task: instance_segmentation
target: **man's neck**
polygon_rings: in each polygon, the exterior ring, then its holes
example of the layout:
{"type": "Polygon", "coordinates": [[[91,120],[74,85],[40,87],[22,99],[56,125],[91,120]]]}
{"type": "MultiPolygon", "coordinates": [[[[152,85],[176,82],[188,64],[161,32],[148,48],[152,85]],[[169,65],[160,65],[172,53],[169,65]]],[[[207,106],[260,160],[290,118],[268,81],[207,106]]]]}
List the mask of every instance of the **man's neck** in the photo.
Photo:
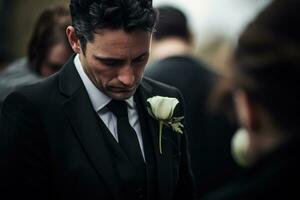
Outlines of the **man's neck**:
{"type": "Polygon", "coordinates": [[[192,50],[188,43],[180,38],[173,37],[171,38],[164,39],[162,40],[157,42],[153,42],[152,48],[151,51],[151,59],[153,60],[157,60],[165,58],[172,56],[180,55],[184,55],[191,54],[192,52],[192,50]]]}

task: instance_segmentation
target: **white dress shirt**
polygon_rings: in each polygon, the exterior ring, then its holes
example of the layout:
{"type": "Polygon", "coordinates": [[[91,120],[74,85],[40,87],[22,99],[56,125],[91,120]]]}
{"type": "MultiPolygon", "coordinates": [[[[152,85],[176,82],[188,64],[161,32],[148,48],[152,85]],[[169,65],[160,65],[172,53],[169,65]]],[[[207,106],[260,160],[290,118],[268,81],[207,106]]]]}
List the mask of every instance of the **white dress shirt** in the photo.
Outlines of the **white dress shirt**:
{"type": "MultiPolygon", "coordinates": [[[[113,136],[116,140],[118,142],[117,124],[117,120],[113,113],[109,111],[106,106],[112,99],[99,90],[92,82],[86,74],[82,66],[79,56],[79,54],[77,54],[74,59],[74,63],[82,81],[86,89],[94,109],[98,114],[98,115],[110,131],[113,136]]],[[[139,121],[137,109],[133,97],[131,97],[125,101],[127,102],[127,103],[129,123],[134,129],[137,135],[139,143],[144,159],[145,160],[143,144],[142,139],[140,123],[139,121]]]]}

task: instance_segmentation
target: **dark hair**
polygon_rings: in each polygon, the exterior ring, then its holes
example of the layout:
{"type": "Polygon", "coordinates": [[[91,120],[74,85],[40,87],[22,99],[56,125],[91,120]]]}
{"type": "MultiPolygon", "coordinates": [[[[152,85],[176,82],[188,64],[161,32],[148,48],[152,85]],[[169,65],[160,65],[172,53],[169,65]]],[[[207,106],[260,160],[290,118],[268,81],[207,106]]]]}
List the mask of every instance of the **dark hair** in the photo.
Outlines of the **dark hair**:
{"type": "Polygon", "coordinates": [[[156,29],[157,30],[153,35],[156,40],[160,40],[165,38],[174,36],[179,37],[183,39],[188,42],[190,42],[191,37],[190,32],[188,25],[187,19],[184,13],[180,10],[174,7],[170,6],[161,6],[157,8],[157,9],[159,13],[159,20],[156,29]]]}
{"type": "Polygon", "coordinates": [[[51,47],[60,42],[64,42],[68,46],[69,46],[65,31],[66,31],[67,26],[71,25],[71,19],[69,11],[65,6],[59,5],[55,5],[57,6],[52,6],[43,10],[39,16],[34,28],[29,44],[28,49],[28,56],[29,62],[36,73],[40,74],[41,67],[47,56],[51,47]]]}
{"type": "Polygon", "coordinates": [[[153,9],[151,0],[71,0],[70,7],[72,21],[77,37],[79,37],[83,49],[84,51],[87,41],[91,41],[95,38],[93,36],[97,29],[109,28],[114,29],[122,29],[127,32],[139,29],[151,32],[153,31],[156,21],[157,12],[153,9]]]}
{"type": "Polygon", "coordinates": [[[299,28],[300,14],[300,1],[296,0],[275,0],[262,12],[258,16],[252,23],[250,23],[239,39],[238,47],[235,53],[235,60],[236,64],[235,71],[235,81],[238,87],[242,87],[248,94],[252,100],[261,105],[270,113],[275,123],[279,125],[284,129],[293,132],[299,131],[300,117],[299,119],[300,108],[299,104],[300,100],[299,85],[300,87],[300,32],[299,28]]]}

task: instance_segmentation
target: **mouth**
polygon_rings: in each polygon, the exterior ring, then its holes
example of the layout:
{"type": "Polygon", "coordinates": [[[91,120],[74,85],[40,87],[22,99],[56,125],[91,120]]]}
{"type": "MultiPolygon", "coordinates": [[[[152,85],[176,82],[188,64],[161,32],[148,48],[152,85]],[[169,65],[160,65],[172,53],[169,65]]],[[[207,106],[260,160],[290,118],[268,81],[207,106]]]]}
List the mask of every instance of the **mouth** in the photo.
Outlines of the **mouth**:
{"type": "Polygon", "coordinates": [[[117,93],[131,93],[135,91],[136,89],[136,87],[128,88],[117,87],[114,87],[110,88],[110,91],[117,93]]]}

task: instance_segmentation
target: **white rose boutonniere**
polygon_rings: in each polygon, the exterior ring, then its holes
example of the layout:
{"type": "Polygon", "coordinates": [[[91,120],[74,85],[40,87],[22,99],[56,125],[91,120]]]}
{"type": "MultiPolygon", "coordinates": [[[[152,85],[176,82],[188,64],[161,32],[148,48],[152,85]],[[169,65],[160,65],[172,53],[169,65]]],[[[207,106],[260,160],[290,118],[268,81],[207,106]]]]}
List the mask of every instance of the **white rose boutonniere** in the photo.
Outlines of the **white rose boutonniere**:
{"type": "Polygon", "coordinates": [[[163,125],[164,125],[171,128],[176,132],[181,134],[183,133],[182,129],[183,125],[180,121],[185,117],[173,117],[173,113],[178,103],[179,103],[178,99],[174,98],[158,96],[154,96],[154,97],[147,99],[147,101],[149,105],[150,106],[146,108],[151,116],[159,121],[159,149],[161,154],[162,152],[162,148],[161,144],[162,136],[162,131],[163,125]]]}

